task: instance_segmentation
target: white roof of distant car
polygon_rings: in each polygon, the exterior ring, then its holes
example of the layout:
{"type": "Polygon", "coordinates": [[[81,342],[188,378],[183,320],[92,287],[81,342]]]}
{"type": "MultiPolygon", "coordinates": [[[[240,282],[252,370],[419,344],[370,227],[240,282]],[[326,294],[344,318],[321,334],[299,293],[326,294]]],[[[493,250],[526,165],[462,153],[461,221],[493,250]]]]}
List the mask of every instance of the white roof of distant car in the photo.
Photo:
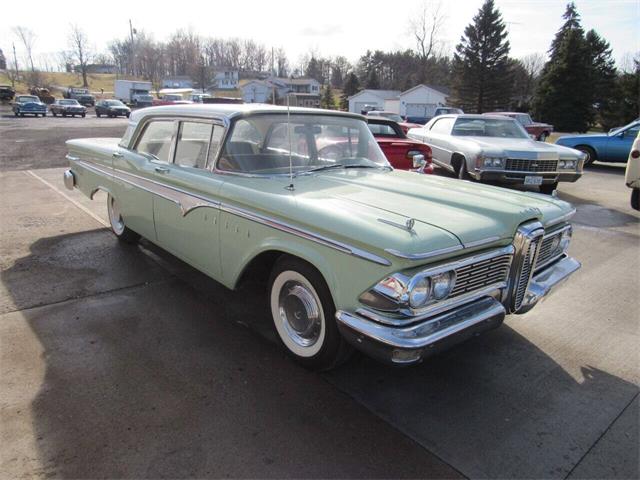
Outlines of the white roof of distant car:
{"type": "MultiPolygon", "coordinates": [[[[135,123],[148,116],[186,116],[216,118],[229,120],[235,117],[247,115],[255,113],[272,113],[281,114],[287,112],[287,107],[267,104],[185,104],[150,107],[134,111],[131,115],[131,123],[135,123]]],[[[352,113],[312,108],[294,107],[290,107],[290,114],[328,114],[363,119],[365,118],[358,114],[352,113]]]]}

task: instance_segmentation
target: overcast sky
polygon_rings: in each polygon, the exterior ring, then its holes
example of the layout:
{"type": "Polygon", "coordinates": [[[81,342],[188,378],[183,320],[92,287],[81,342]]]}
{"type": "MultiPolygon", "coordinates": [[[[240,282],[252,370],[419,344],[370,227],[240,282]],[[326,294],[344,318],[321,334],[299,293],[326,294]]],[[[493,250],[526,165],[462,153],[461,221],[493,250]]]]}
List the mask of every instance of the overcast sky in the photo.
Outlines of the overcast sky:
{"type": "MultiPolygon", "coordinates": [[[[190,29],[205,36],[251,38],[270,47],[285,47],[294,66],[302,54],[311,50],[325,56],[343,55],[354,62],[367,50],[389,50],[414,48],[415,44],[408,32],[410,19],[416,16],[424,0],[375,0],[267,1],[263,0],[191,1],[178,4],[137,0],[112,0],[87,4],[30,0],[28,10],[22,9],[2,20],[0,27],[0,46],[8,57],[14,40],[20,61],[22,48],[12,32],[12,27],[19,24],[36,32],[35,56],[52,54],[68,48],[66,25],[76,23],[84,27],[94,49],[99,52],[105,51],[110,40],[128,35],[128,19],[132,20],[134,27],[143,30],[157,40],[164,40],[177,28],[190,29]]],[[[508,27],[512,56],[518,58],[534,52],[546,53],[553,37],[562,22],[561,16],[566,8],[566,0],[495,0],[508,27]]],[[[616,61],[620,61],[625,55],[640,52],[640,0],[575,0],[585,30],[594,28],[611,44],[616,61]]],[[[464,29],[482,4],[482,0],[443,0],[442,7],[446,17],[443,37],[446,52],[452,52],[464,29]]]]}

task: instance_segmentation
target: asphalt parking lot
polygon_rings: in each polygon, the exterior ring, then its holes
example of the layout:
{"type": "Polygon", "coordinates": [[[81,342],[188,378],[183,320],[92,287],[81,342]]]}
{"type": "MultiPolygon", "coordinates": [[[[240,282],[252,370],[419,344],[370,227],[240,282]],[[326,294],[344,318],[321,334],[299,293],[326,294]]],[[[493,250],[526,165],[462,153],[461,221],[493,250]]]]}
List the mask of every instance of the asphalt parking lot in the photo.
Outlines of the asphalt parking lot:
{"type": "Polygon", "coordinates": [[[571,253],[584,267],[547,300],[525,316],[509,317],[501,328],[471,340],[414,368],[385,367],[361,355],[337,371],[320,375],[306,371],[288,360],[275,343],[263,289],[254,284],[233,293],[146,241],[138,246],[121,246],[107,229],[105,197],[98,194],[94,202],[62,187],[66,138],[120,136],[127,119],[85,118],[14,118],[1,108],[0,125],[0,441],[0,476],[9,478],[50,477],[97,478],[185,477],[514,478],[635,478],[639,477],[640,291],[640,214],[631,209],[622,165],[595,165],[576,184],[560,184],[559,196],[577,205],[571,253]]]}

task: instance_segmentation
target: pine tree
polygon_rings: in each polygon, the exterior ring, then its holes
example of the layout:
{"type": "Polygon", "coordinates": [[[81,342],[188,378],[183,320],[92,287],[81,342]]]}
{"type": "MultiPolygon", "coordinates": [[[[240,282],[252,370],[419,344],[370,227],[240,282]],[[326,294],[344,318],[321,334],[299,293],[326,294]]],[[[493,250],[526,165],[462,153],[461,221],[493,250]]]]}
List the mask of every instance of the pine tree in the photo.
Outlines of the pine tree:
{"type": "Polygon", "coordinates": [[[372,69],[369,73],[369,74],[366,80],[366,88],[369,89],[379,89],[380,87],[380,81],[377,73],[375,69],[372,69]]]}
{"type": "Polygon", "coordinates": [[[452,88],[452,100],[454,104],[469,112],[481,113],[487,111],[506,108],[509,104],[512,83],[508,55],[511,47],[507,39],[507,31],[500,12],[496,7],[493,0],[485,0],[477,15],[473,18],[473,22],[466,27],[463,35],[454,55],[454,78],[452,88]]]}
{"type": "Polygon", "coordinates": [[[574,3],[569,3],[563,16],[565,22],[554,38],[550,51],[550,59],[543,69],[536,94],[535,107],[536,114],[541,120],[554,124],[556,130],[565,131],[587,131],[593,117],[592,103],[594,90],[591,84],[593,73],[590,49],[584,37],[584,32],[580,23],[580,18],[574,3]]]}
{"type": "Polygon", "coordinates": [[[348,97],[354,95],[360,91],[360,86],[358,78],[354,72],[350,72],[347,76],[344,82],[343,92],[340,98],[340,108],[345,111],[349,109],[348,97]]]}
{"type": "Polygon", "coordinates": [[[331,85],[327,84],[323,92],[321,100],[321,107],[327,109],[335,109],[335,101],[332,90],[331,85]]]}
{"type": "Polygon", "coordinates": [[[593,90],[591,104],[595,110],[594,115],[595,119],[605,130],[617,126],[617,121],[619,113],[615,100],[621,94],[617,88],[617,72],[609,43],[601,37],[593,29],[587,33],[585,38],[591,61],[591,73],[590,77],[591,87],[593,90]]]}
{"type": "Polygon", "coordinates": [[[306,77],[314,79],[321,83],[324,83],[322,73],[318,61],[313,55],[306,66],[304,74],[306,77]]]}

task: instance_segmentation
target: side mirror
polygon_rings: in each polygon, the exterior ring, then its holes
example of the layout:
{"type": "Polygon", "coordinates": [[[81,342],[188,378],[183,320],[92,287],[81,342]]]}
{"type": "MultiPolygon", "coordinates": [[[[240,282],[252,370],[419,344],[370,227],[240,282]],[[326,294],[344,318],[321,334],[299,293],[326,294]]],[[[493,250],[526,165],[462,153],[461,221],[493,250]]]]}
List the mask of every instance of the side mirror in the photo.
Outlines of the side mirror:
{"type": "Polygon", "coordinates": [[[420,154],[413,156],[413,167],[417,169],[421,169],[422,168],[426,165],[426,161],[424,155],[420,154]]]}

